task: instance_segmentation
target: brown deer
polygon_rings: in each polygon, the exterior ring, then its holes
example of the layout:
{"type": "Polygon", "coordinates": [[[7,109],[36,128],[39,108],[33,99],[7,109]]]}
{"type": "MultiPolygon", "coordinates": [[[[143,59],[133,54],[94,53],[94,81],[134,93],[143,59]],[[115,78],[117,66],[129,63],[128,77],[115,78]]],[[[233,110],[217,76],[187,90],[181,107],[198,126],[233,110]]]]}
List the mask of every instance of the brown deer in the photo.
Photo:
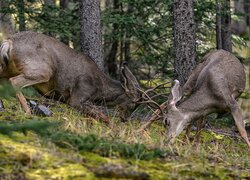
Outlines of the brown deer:
{"type": "Polygon", "coordinates": [[[167,138],[168,142],[172,143],[179,134],[192,123],[196,121],[202,121],[202,118],[211,113],[229,111],[233,116],[236,125],[241,136],[250,148],[250,143],[244,126],[243,117],[239,106],[236,101],[236,99],[243,91],[245,87],[246,79],[243,66],[237,58],[229,52],[222,50],[215,50],[205,56],[203,60],[191,74],[189,78],[181,90],[179,81],[176,80],[171,90],[171,97],[168,102],[167,113],[164,119],[164,124],[168,127],[167,138]]]}
{"type": "Polygon", "coordinates": [[[16,90],[16,95],[26,113],[31,114],[30,109],[24,96],[21,92],[21,89],[28,86],[34,86],[41,94],[51,97],[58,97],[71,106],[82,111],[92,117],[101,119],[108,123],[108,117],[92,105],[93,102],[96,103],[104,102],[108,106],[113,107],[117,105],[122,119],[127,118],[131,111],[135,109],[136,105],[136,101],[140,96],[139,85],[135,77],[125,64],[121,70],[121,74],[123,83],[112,79],[99,70],[95,62],[85,55],[76,53],[75,51],[64,44],[53,38],[45,35],[33,32],[19,32],[3,42],[0,49],[0,77],[8,78],[13,86],[16,90]]]}

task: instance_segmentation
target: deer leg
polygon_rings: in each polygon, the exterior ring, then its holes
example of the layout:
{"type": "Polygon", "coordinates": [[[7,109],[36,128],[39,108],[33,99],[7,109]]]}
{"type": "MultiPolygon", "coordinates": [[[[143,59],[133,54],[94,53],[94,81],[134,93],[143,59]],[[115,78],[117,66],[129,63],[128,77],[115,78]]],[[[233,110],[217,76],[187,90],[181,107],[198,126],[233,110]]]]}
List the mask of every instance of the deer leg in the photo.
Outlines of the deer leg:
{"type": "Polygon", "coordinates": [[[242,138],[243,138],[248,145],[250,149],[250,142],[247,136],[247,132],[246,132],[243,119],[243,115],[242,114],[239,106],[236,101],[236,100],[233,99],[232,102],[229,107],[234,119],[236,125],[242,138]]]}
{"type": "Polygon", "coordinates": [[[197,125],[196,129],[196,133],[194,139],[195,142],[200,142],[200,134],[202,129],[205,125],[206,121],[204,118],[204,117],[201,118],[196,121],[196,127],[197,125]]]}
{"type": "Polygon", "coordinates": [[[21,105],[21,106],[26,113],[30,115],[31,113],[30,107],[28,105],[27,101],[21,91],[21,89],[25,87],[32,86],[32,85],[44,82],[46,82],[50,79],[44,79],[40,78],[36,79],[32,77],[32,79],[27,77],[26,78],[24,74],[21,74],[17,76],[9,79],[16,92],[16,96],[21,105]]]}
{"type": "Polygon", "coordinates": [[[186,137],[190,142],[191,138],[191,134],[190,136],[192,124],[189,124],[186,129],[186,137]]]}

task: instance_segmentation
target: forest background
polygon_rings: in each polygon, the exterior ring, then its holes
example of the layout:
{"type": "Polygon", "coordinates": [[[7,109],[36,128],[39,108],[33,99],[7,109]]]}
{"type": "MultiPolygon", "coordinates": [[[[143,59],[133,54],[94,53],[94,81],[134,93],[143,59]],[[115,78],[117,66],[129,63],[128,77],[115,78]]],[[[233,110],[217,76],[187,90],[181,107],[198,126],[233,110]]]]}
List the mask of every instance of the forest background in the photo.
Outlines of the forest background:
{"type": "MultiPolygon", "coordinates": [[[[233,124],[230,117],[217,118],[211,115],[211,126],[220,131],[213,132],[214,128],[205,130],[202,135],[202,142],[198,145],[180,139],[173,147],[165,147],[164,142],[164,127],[159,121],[142,134],[136,134],[136,130],[142,125],[137,121],[122,123],[113,118],[114,129],[110,130],[101,123],[87,119],[65,105],[38,99],[47,103],[53,112],[53,117],[26,116],[18,106],[15,98],[10,98],[8,93],[0,87],[1,96],[9,98],[3,100],[5,105],[5,111],[0,114],[0,179],[63,179],[100,178],[161,179],[184,179],[188,178],[227,179],[249,178],[249,151],[232,129],[233,124]]],[[[185,81],[186,73],[190,72],[205,54],[213,49],[225,49],[234,53],[244,64],[248,79],[247,87],[240,101],[245,116],[249,121],[250,113],[249,91],[250,49],[250,4],[249,0],[145,0],[88,0],[84,1],[68,0],[0,0],[0,42],[16,32],[29,30],[43,33],[56,38],[79,52],[85,52],[84,48],[83,37],[85,25],[83,17],[90,15],[84,9],[88,3],[95,5],[95,12],[100,12],[100,23],[101,43],[95,47],[100,49],[99,59],[101,66],[105,72],[115,79],[119,79],[119,68],[122,62],[127,62],[129,66],[140,82],[143,88],[147,89],[163,82],[170,81],[177,77],[185,81]],[[190,53],[177,54],[177,49],[181,43],[177,38],[175,27],[180,27],[183,22],[175,20],[175,13],[185,17],[185,11],[179,11],[173,3],[183,3],[187,8],[189,23],[194,24],[191,29],[183,27],[178,33],[191,34],[192,38],[188,39],[194,47],[186,51],[193,51],[191,58],[184,55],[190,53]],[[192,63],[180,63],[184,58],[194,62],[192,63]],[[184,71],[177,71],[182,64],[184,71]]]]}

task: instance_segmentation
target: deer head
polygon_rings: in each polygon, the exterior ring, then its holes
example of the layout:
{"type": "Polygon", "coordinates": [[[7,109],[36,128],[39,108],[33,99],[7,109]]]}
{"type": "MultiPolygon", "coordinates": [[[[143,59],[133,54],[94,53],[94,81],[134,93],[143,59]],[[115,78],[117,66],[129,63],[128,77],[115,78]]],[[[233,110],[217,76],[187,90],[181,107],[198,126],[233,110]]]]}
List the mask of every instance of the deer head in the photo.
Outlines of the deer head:
{"type": "Polygon", "coordinates": [[[179,81],[175,79],[173,87],[171,88],[171,92],[170,99],[168,103],[167,111],[168,111],[164,119],[164,123],[167,127],[168,128],[167,137],[168,137],[167,141],[171,143],[183,130],[187,126],[190,119],[187,113],[182,112],[182,110],[178,108],[176,104],[182,99],[182,92],[179,81]]]}
{"type": "Polygon", "coordinates": [[[120,113],[120,117],[122,121],[126,121],[127,119],[136,108],[139,104],[138,101],[140,98],[141,94],[140,90],[140,86],[138,82],[135,77],[129,69],[125,63],[122,66],[120,71],[121,77],[122,86],[125,92],[125,97],[126,95],[125,101],[123,97],[123,101],[118,107],[118,109],[120,113]]]}

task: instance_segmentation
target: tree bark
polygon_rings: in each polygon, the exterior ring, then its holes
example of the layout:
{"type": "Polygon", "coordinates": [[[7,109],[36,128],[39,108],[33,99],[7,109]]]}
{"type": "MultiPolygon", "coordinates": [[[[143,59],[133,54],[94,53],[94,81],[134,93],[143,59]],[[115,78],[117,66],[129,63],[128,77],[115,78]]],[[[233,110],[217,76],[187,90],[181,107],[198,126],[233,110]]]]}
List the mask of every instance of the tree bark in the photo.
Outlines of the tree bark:
{"type": "Polygon", "coordinates": [[[130,44],[130,40],[131,39],[127,38],[124,45],[124,59],[128,64],[131,60],[131,53],[130,46],[131,42],[130,44]]]}
{"type": "MultiPolygon", "coordinates": [[[[15,29],[11,18],[10,14],[6,13],[0,13],[0,32],[1,32],[4,39],[11,36],[11,35],[15,33],[15,29]]],[[[7,1],[3,0],[4,1],[0,1],[0,8],[8,8],[8,6],[9,6],[7,1]]]]}
{"type": "Polygon", "coordinates": [[[221,3],[217,1],[216,6],[216,48],[218,49],[222,49],[222,41],[221,32],[222,28],[221,21],[221,3]]]}
{"type": "Polygon", "coordinates": [[[232,47],[231,34],[231,19],[230,4],[230,0],[224,0],[222,7],[222,12],[223,14],[221,18],[222,30],[221,28],[222,45],[222,49],[226,50],[227,51],[232,52],[232,47]]]}
{"type": "MultiPolygon", "coordinates": [[[[66,9],[67,9],[69,2],[69,0],[60,0],[60,10],[61,8],[60,14],[63,14],[66,9]]],[[[61,37],[60,36],[60,40],[67,45],[69,45],[69,38],[65,36],[61,37]]]]}
{"type": "Polygon", "coordinates": [[[24,0],[21,0],[17,1],[18,16],[19,26],[19,31],[25,31],[26,29],[25,14],[25,7],[24,0]]]}
{"type": "Polygon", "coordinates": [[[70,0],[60,0],[60,7],[63,11],[64,10],[68,7],[69,1],[70,0]]]}
{"type": "MultiPolygon", "coordinates": [[[[103,40],[105,41],[104,46],[105,55],[104,56],[105,70],[111,77],[116,78],[117,76],[117,58],[118,44],[118,40],[115,38],[114,38],[107,36],[108,37],[103,40]]],[[[113,23],[112,26],[108,26],[104,29],[103,29],[105,32],[105,34],[109,34],[113,36],[115,36],[117,33],[119,27],[118,27],[117,23],[113,23]]],[[[108,9],[113,8],[113,10],[118,10],[119,8],[119,0],[106,0],[105,3],[105,8],[108,9]]]]}
{"type": "Polygon", "coordinates": [[[247,29],[248,33],[249,40],[250,38],[250,2],[247,0],[245,0],[244,3],[244,7],[246,15],[246,23],[248,27],[247,29]]]}
{"type": "Polygon", "coordinates": [[[245,34],[247,31],[247,15],[244,7],[245,3],[243,2],[246,0],[235,0],[233,1],[234,3],[234,13],[237,15],[241,15],[240,19],[236,20],[233,20],[232,23],[231,28],[232,26],[232,31],[234,34],[241,35],[245,34]]]}
{"type": "Polygon", "coordinates": [[[194,14],[193,7],[193,0],[174,0],[173,8],[174,20],[174,66],[176,78],[180,81],[181,85],[183,85],[186,81],[191,72],[194,68],[196,64],[195,57],[196,59],[196,53],[195,30],[194,14]]]}
{"type": "MultiPolygon", "coordinates": [[[[130,46],[131,42],[130,37],[131,39],[130,34],[129,36],[126,32],[125,37],[124,50],[124,54],[125,58],[124,56],[125,61],[129,63],[131,60],[131,51],[130,46]]],[[[133,11],[133,7],[131,3],[128,3],[127,12],[126,14],[130,15],[133,11]]]]}
{"type": "Polygon", "coordinates": [[[230,0],[217,0],[217,4],[216,23],[216,37],[217,49],[223,49],[227,51],[232,52],[232,45],[231,34],[232,36],[231,27],[231,17],[230,4],[230,0]]]}
{"type": "Polygon", "coordinates": [[[101,30],[100,13],[100,1],[98,0],[81,0],[80,3],[80,15],[81,35],[81,48],[83,52],[95,61],[99,68],[103,71],[104,71],[104,64],[102,48],[102,34],[101,30]]]}

